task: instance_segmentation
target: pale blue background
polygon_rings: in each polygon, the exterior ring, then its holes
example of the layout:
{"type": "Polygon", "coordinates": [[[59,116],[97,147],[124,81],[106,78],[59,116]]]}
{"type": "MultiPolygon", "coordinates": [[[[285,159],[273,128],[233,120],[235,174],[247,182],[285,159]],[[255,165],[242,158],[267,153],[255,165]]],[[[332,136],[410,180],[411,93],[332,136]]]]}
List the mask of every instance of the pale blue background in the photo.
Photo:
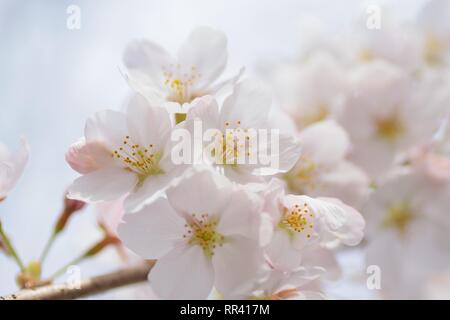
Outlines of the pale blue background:
{"type": "MultiPolygon", "coordinates": [[[[293,55],[298,45],[296,23],[298,17],[310,13],[322,17],[335,33],[343,31],[364,8],[360,0],[337,1],[333,0],[291,0],[213,1],[209,0],[181,1],[112,1],[108,0],[74,1],[50,0],[46,1],[0,0],[0,140],[11,146],[17,144],[21,135],[27,137],[32,149],[30,161],[17,187],[0,207],[0,216],[24,260],[36,258],[42,249],[60,209],[63,191],[76,175],[64,161],[64,153],[69,145],[82,135],[85,119],[95,111],[106,108],[119,108],[129,89],[119,72],[122,51],[129,40],[138,37],[147,37],[161,43],[173,51],[192,28],[198,25],[210,25],[225,31],[229,40],[229,73],[244,65],[251,71],[262,61],[282,59],[293,55]],[[66,9],[69,4],[80,5],[82,21],[81,30],[70,31],[66,27],[66,9]]],[[[70,229],[57,243],[48,260],[48,265],[56,268],[68,261],[99,237],[93,212],[89,209],[72,220],[70,229]]],[[[0,295],[16,290],[14,278],[18,268],[0,253],[0,295]]],[[[82,264],[83,277],[117,268],[116,260],[108,258],[115,252],[109,252],[96,260],[82,264]]],[[[386,0],[379,3],[388,3],[402,19],[411,19],[424,0],[386,0]]],[[[336,297],[363,297],[371,295],[362,289],[336,284],[332,291],[336,297]]],[[[345,253],[342,258],[352,271],[361,264],[361,256],[345,253]]]]}

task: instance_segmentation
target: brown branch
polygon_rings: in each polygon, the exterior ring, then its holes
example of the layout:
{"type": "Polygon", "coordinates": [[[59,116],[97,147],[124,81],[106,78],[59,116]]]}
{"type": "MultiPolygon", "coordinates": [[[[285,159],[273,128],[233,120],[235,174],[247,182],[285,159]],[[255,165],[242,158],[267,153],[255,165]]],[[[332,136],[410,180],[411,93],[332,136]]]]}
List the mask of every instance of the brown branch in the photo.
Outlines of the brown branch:
{"type": "Polygon", "coordinates": [[[51,300],[74,299],[106,291],[112,289],[140,282],[145,281],[149,272],[155,263],[153,259],[147,263],[131,267],[103,275],[81,280],[80,286],[77,288],[73,288],[73,286],[68,284],[56,284],[44,286],[32,289],[26,289],[10,295],[0,297],[0,300],[51,300]]]}

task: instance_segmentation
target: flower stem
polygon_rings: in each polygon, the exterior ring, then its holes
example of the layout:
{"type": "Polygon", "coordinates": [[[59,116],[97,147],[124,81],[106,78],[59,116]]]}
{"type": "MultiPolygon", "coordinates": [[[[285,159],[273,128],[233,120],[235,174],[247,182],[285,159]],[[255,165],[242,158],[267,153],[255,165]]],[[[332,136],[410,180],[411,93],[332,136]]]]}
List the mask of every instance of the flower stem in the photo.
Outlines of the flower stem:
{"type": "Polygon", "coordinates": [[[11,255],[18,265],[22,272],[26,271],[25,270],[25,267],[18,255],[11,242],[6,234],[3,229],[1,221],[0,222],[0,236],[3,240],[4,246],[5,244],[6,249],[11,255]]]}
{"type": "Polygon", "coordinates": [[[58,233],[53,233],[50,238],[49,238],[39,259],[41,263],[43,263],[47,256],[56,238],[57,234],[58,233]]]}

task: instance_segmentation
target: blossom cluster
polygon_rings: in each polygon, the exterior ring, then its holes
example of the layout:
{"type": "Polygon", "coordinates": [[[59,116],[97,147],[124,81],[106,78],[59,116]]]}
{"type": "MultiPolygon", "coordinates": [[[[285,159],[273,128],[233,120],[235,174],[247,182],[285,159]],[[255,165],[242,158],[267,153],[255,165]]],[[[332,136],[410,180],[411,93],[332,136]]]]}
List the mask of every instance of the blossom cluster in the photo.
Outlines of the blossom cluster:
{"type": "Polygon", "coordinates": [[[81,174],[69,188],[69,198],[91,203],[118,203],[124,211],[108,219],[125,246],[142,258],[158,260],[148,276],[154,294],[163,299],[203,299],[209,297],[248,299],[288,299],[323,298],[318,280],[336,273],[336,263],[332,249],[342,245],[356,246],[362,239],[365,222],[359,212],[335,197],[288,191],[283,178],[311,152],[334,161],[343,161],[344,153],[338,149],[349,143],[335,123],[327,124],[319,134],[341,135],[338,147],[316,144],[287,130],[283,124],[277,124],[272,117],[272,98],[269,89],[256,79],[243,77],[243,69],[230,79],[219,81],[227,62],[227,39],[223,33],[208,27],[198,27],[191,32],[174,57],[158,45],[148,40],[133,41],[126,49],[123,58],[126,80],[132,90],[124,111],[105,110],[97,113],[87,120],[83,137],[71,146],[65,157],[72,168],[81,174]],[[191,133],[195,140],[195,129],[197,122],[214,133],[210,138],[219,143],[213,148],[206,142],[201,142],[209,157],[197,157],[190,163],[174,161],[174,155],[183,155],[191,149],[180,148],[180,142],[173,138],[181,132],[191,133]],[[275,165],[247,161],[253,152],[269,154],[277,160],[275,165]],[[256,139],[249,133],[273,129],[277,132],[269,139],[256,139]]]}
{"type": "Polygon", "coordinates": [[[361,210],[367,222],[366,245],[365,249],[367,265],[376,265],[381,271],[381,293],[384,298],[447,298],[450,287],[450,216],[448,211],[450,195],[450,133],[448,125],[450,118],[450,30],[449,19],[450,5],[449,1],[431,0],[420,10],[412,23],[401,22],[384,9],[379,8],[379,27],[370,28],[363,18],[349,31],[335,38],[320,20],[310,17],[303,20],[302,27],[302,47],[295,61],[277,64],[266,76],[275,88],[280,106],[280,121],[287,122],[304,143],[303,152],[297,164],[284,175],[289,191],[314,196],[318,194],[337,197],[361,210]],[[437,290],[447,292],[441,296],[437,290]]]}

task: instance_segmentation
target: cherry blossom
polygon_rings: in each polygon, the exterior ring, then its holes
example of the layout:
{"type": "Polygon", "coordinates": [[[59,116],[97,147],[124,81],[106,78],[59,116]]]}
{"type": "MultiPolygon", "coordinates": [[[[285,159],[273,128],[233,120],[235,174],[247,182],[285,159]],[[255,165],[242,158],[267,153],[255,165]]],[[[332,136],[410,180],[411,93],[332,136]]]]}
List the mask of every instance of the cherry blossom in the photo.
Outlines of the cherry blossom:
{"type": "Polygon", "coordinates": [[[272,239],[265,249],[273,266],[281,270],[291,270],[300,265],[302,252],[306,247],[319,244],[326,248],[333,248],[341,244],[356,246],[362,239],[365,222],[359,212],[334,198],[313,198],[302,195],[286,195],[280,181],[273,179],[264,192],[265,205],[263,209],[271,215],[274,230],[272,239]]]}
{"type": "Polygon", "coordinates": [[[216,100],[210,96],[205,97],[197,100],[187,114],[187,121],[183,126],[192,133],[196,122],[200,122],[204,129],[214,133],[209,141],[204,141],[204,149],[208,152],[208,147],[219,140],[218,148],[216,144],[210,154],[202,155],[201,161],[213,166],[233,181],[240,183],[261,182],[261,176],[270,175],[280,172],[285,172],[293,166],[301,151],[298,141],[290,135],[272,131],[268,118],[271,105],[271,95],[263,85],[254,79],[246,79],[234,86],[233,93],[226,98],[220,109],[216,100]],[[262,155],[269,157],[269,160],[276,159],[276,163],[265,163],[261,159],[262,155]],[[265,145],[260,135],[261,130],[268,135],[265,145]],[[276,138],[277,148],[273,148],[271,142],[276,138]],[[251,159],[253,155],[256,161],[252,163],[251,159]]]}
{"type": "Polygon", "coordinates": [[[172,179],[178,175],[183,166],[173,164],[170,155],[170,140],[171,122],[168,112],[162,108],[151,106],[141,95],[135,95],[130,99],[126,113],[109,110],[99,112],[87,121],[85,129],[85,137],[73,145],[66,155],[67,162],[82,175],[73,182],[69,189],[69,197],[89,202],[109,201],[117,199],[127,194],[124,205],[127,210],[138,210],[152,195],[168,186],[172,179]]]}
{"type": "Polygon", "coordinates": [[[179,48],[176,57],[172,57],[168,52],[157,44],[147,40],[136,40],[129,44],[125,51],[123,58],[128,74],[130,85],[137,91],[152,101],[156,100],[160,106],[163,102],[170,110],[181,111],[181,106],[185,112],[189,104],[197,97],[217,93],[220,89],[233,83],[240,77],[242,71],[234,78],[221,82],[215,83],[225,69],[227,61],[227,40],[225,34],[209,27],[197,27],[191,32],[186,40],[179,48]]]}
{"type": "Polygon", "coordinates": [[[193,170],[177,184],[166,190],[167,198],[159,198],[134,214],[125,214],[124,219],[125,223],[119,226],[119,235],[127,247],[145,259],[159,259],[149,275],[149,280],[155,293],[163,299],[205,299],[214,287],[222,294],[231,295],[242,290],[241,286],[248,280],[258,275],[264,260],[263,252],[259,243],[262,200],[243,189],[237,189],[223,176],[209,170],[193,170]]]}

